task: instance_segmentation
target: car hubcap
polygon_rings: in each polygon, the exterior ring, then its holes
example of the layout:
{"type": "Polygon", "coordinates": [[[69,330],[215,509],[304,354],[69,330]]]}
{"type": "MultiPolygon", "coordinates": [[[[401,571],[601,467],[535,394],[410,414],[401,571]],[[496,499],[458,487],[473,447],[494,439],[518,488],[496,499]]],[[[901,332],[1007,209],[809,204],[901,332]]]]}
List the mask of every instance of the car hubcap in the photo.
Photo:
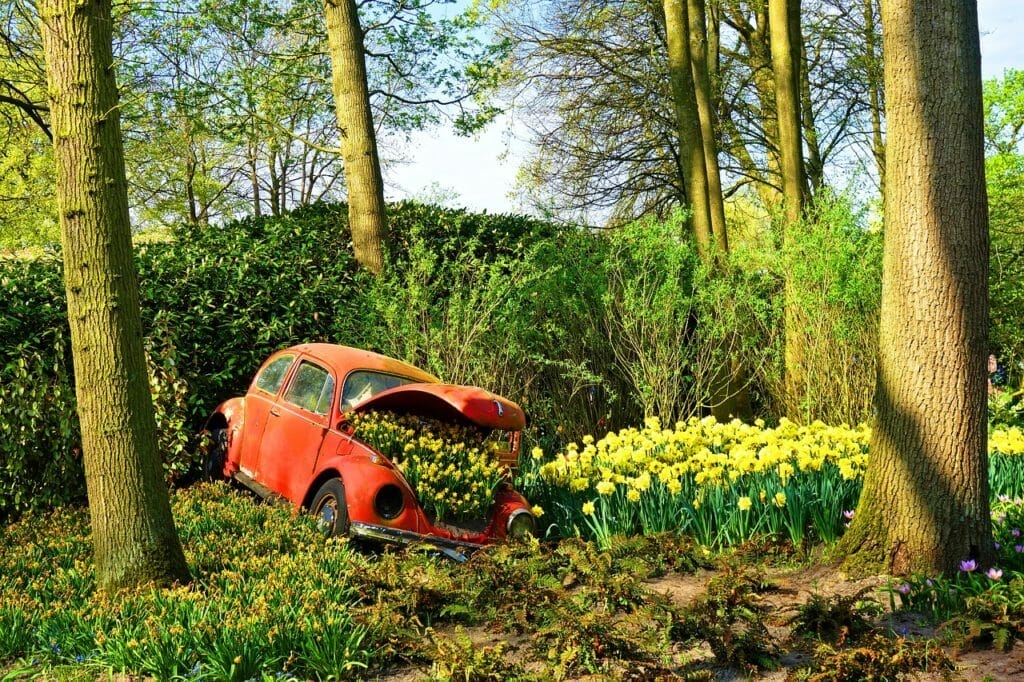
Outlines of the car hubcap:
{"type": "Polygon", "coordinates": [[[332,533],[334,529],[337,516],[337,501],[332,498],[327,498],[323,503],[320,510],[318,526],[319,525],[322,531],[328,534],[332,533]]]}

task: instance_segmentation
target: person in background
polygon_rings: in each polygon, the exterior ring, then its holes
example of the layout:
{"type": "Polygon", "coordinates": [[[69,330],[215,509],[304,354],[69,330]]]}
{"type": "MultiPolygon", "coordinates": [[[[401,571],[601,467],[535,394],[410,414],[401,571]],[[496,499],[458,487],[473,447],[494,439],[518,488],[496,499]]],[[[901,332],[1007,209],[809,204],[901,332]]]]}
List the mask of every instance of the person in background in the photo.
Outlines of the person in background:
{"type": "Polygon", "coordinates": [[[1006,384],[1007,376],[1005,369],[999,364],[995,354],[989,354],[988,359],[988,394],[991,396],[999,393],[1004,389],[1000,388],[1006,384]]]}

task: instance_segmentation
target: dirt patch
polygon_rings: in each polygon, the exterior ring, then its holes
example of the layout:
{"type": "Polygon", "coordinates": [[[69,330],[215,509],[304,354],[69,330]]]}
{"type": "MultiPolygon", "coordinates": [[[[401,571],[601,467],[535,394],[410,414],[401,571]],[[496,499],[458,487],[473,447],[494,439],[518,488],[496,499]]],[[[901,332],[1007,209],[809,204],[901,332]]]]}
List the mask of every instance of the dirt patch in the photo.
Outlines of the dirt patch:
{"type": "MultiPolygon", "coordinates": [[[[889,580],[884,576],[851,579],[835,566],[814,565],[794,568],[765,568],[759,578],[767,587],[759,598],[767,613],[766,624],[772,638],[780,647],[779,669],[752,674],[719,665],[707,643],[688,648],[675,647],[664,662],[664,667],[652,670],[648,678],[632,667],[629,674],[618,673],[613,662],[611,671],[605,676],[582,675],[571,680],[617,679],[682,680],[684,672],[705,671],[721,682],[752,680],[779,682],[795,678],[794,673],[807,664],[809,656],[792,638],[791,617],[816,594],[822,597],[861,597],[875,600],[882,608],[876,623],[909,638],[931,640],[954,661],[955,671],[918,672],[908,678],[922,682],[958,681],[967,682],[1016,682],[1024,679],[1024,651],[1016,649],[1003,653],[990,650],[960,651],[942,644],[941,635],[921,617],[903,612],[893,613],[890,609],[889,593],[884,589],[889,580]]],[[[507,659],[522,666],[526,673],[540,679],[545,678],[545,663],[537,660],[530,634],[511,637],[486,626],[436,631],[436,637],[463,637],[472,642],[474,648],[493,647],[504,643],[507,659]]],[[[708,582],[723,572],[715,570],[701,570],[691,574],[672,573],[647,581],[648,590],[671,600],[678,607],[690,606],[707,591],[708,582]]],[[[375,678],[387,682],[410,682],[431,678],[431,665],[398,667],[375,678]]]]}

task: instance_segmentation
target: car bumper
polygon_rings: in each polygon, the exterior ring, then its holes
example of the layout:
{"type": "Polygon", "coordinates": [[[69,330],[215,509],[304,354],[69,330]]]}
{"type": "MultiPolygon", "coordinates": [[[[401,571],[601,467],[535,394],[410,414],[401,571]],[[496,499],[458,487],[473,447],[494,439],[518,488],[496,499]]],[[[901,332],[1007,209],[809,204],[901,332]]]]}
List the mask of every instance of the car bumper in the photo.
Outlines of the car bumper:
{"type": "Polygon", "coordinates": [[[410,531],[359,522],[352,522],[349,531],[351,536],[362,539],[379,542],[398,544],[408,546],[421,544],[428,545],[439,550],[447,556],[458,561],[467,561],[467,555],[483,546],[479,543],[456,540],[432,535],[426,535],[410,531]]]}

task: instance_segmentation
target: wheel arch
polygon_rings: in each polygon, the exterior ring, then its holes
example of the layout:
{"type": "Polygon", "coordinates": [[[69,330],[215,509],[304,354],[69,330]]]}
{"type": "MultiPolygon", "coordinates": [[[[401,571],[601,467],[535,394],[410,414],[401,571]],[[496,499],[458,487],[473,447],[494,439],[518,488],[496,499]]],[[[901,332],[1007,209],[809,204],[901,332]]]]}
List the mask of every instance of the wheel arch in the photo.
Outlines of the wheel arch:
{"type": "Polygon", "coordinates": [[[320,472],[315,479],[313,479],[304,495],[301,506],[302,509],[309,510],[312,504],[314,498],[322,486],[329,480],[335,478],[340,479],[344,485],[344,480],[341,474],[337,469],[332,467],[320,472]]]}

